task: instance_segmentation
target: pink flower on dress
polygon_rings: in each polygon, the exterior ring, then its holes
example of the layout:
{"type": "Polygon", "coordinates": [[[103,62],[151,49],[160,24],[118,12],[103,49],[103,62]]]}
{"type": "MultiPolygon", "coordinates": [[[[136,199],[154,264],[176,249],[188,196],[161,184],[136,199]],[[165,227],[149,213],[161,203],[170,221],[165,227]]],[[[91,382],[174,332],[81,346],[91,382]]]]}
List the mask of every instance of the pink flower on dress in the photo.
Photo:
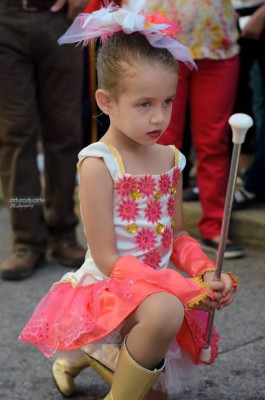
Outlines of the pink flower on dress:
{"type": "Polygon", "coordinates": [[[159,188],[162,193],[166,195],[167,194],[169,193],[170,188],[171,184],[169,175],[167,174],[162,174],[159,180],[159,188]]]}
{"type": "Polygon", "coordinates": [[[138,184],[138,187],[141,193],[142,197],[147,197],[151,196],[155,192],[156,184],[155,180],[152,176],[148,175],[147,175],[140,179],[140,180],[138,184]]]}
{"type": "Polygon", "coordinates": [[[116,183],[115,182],[114,188],[118,193],[121,197],[128,197],[132,191],[133,189],[137,188],[137,179],[131,176],[123,176],[121,179],[120,177],[116,183]]]}
{"type": "Polygon", "coordinates": [[[173,216],[174,218],[174,197],[172,196],[170,196],[169,200],[168,198],[167,207],[168,214],[172,220],[173,216]]]}
{"type": "Polygon", "coordinates": [[[128,221],[126,222],[135,221],[136,219],[139,215],[139,211],[137,203],[133,200],[129,199],[123,199],[121,203],[119,204],[117,212],[122,221],[128,221]]]}
{"type": "Polygon", "coordinates": [[[159,219],[160,221],[162,211],[160,202],[152,199],[153,200],[148,201],[145,212],[145,216],[147,219],[147,221],[153,223],[158,222],[159,219]]]}
{"type": "Polygon", "coordinates": [[[160,267],[161,259],[162,258],[160,252],[156,249],[155,249],[145,254],[143,261],[146,264],[155,269],[157,269],[160,267]]]}
{"type": "Polygon", "coordinates": [[[139,247],[142,251],[149,250],[150,250],[156,246],[157,242],[157,240],[155,232],[150,228],[143,228],[139,230],[136,237],[136,242],[139,247]]]}
{"type": "Polygon", "coordinates": [[[173,182],[173,186],[176,186],[180,175],[181,173],[180,169],[177,167],[176,167],[173,172],[173,176],[172,180],[173,182]]]}
{"type": "Polygon", "coordinates": [[[171,247],[172,243],[172,230],[168,227],[166,227],[162,237],[162,245],[165,249],[169,249],[171,247]]]}

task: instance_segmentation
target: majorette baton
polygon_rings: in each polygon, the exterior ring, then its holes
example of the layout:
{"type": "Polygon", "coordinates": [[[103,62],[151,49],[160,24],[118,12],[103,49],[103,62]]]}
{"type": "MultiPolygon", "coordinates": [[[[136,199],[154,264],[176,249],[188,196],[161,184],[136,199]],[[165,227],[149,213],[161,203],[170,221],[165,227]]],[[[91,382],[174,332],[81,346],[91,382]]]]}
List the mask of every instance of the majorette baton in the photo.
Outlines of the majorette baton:
{"type": "MultiPolygon", "coordinates": [[[[253,121],[251,117],[242,113],[238,113],[231,116],[228,121],[232,129],[233,152],[232,155],[225,203],[221,232],[216,262],[216,268],[214,280],[220,280],[226,243],[230,221],[232,207],[236,180],[241,146],[244,142],[247,131],[253,125],[253,121]]],[[[205,341],[206,340],[207,347],[201,349],[200,356],[201,361],[205,362],[209,362],[211,358],[211,347],[210,345],[215,311],[214,309],[208,312],[208,316],[205,341]]]]}

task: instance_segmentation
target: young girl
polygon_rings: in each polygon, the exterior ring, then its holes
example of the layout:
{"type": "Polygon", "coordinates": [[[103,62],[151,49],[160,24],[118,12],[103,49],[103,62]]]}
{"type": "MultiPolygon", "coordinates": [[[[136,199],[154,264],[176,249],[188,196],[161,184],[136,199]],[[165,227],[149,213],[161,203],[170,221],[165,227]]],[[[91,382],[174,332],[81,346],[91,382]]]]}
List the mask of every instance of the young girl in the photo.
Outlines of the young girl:
{"type": "MultiPolygon", "coordinates": [[[[110,118],[110,127],[101,140],[83,149],[79,154],[80,190],[80,205],[88,247],[85,263],[76,273],[69,273],[54,285],[38,306],[19,338],[37,346],[48,357],[63,351],[65,356],[55,362],[53,372],[58,387],[66,396],[73,392],[73,377],[83,368],[89,364],[98,371],[98,365],[91,355],[101,351],[101,356],[110,343],[119,348],[119,357],[114,362],[115,375],[102,366],[101,373],[107,381],[112,383],[110,392],[105,399],[123,400],[128,399],[144,399],[152,387],[152,399],[179,392],[182,388],[181,377],[193,384],[195,379],[194,368],[200,362],[199,355],[204,340],[207,311],[216,308],[220,309],[231,303],[237,280],[230,274],[223,273],[220,281],[213,281],[214,263],[201,251],[199,243],[184,231],[182,208],[182,182],[181,173],[185,164],[184,156],[173,146],[161,146],[156,143],[168,126],[178,78],[177,59],[186,62],[190,67],[194,65],[186,49],[174,39],[177,27],[160,14],[145,15],[129,3],[129,7],[115,8],[111,6],[89,15],[80,15],[60,42],[80,41],[100,36],[104,41],[97,58],[98,86],[96,97],[99,108],[110,118]],[[176,268],[186,273],[192,278],[183,277],[176,268]],[[176,267],[168,269],[170,259],[176,267]]],[[[212,363],[217,356],[217,335],[215,330],[212,337],[212,363]]]]}

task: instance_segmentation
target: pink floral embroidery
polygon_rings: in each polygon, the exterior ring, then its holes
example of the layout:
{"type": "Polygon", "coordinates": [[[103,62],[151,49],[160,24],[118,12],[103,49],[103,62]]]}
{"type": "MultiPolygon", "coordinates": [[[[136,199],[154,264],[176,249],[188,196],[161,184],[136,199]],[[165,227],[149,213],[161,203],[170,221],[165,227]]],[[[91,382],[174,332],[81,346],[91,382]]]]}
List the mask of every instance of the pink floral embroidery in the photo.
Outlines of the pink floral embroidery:
{"type": "Polygon", "coordinates": [[[138,184],[138,187],[141,193],[142,197],[148,197],[152,195],[153,195],[154,192],[156,187],[155,182],[155,180],[152,176],[148,175],[147,175],[140,179],[140,180],[138,184]]]}
{"type": "Polygon", "coordinates": [[[161,256],[160,252],[156,249],[155,249],[145,254],[143,261],[146,264],[155,269],[158,269],[160,266],[161,260],[161,256]]]}
{"type": "Polygon", "coordinates": [[[170,188],[171,184],[169,175],[167,174],[162,174],[159,180],[159,188],[161,192],[165,195],[169,193],[170,188]]]}
{"type": "Polygon", "coordinates": [[[115,182],[114,188],[118,193],[121,197],[128,197],[132,191],[133,189],[137,188],[137,179],[131,176],[123,176],[121,179],[120,177],[116,183],[115,182]]]}
{"type": "Polygon", "coordinates": [[[147,219],[147,221],[153,223],[158,222],[159,219],[160,221],[162,211],[161,210],[161,203],[155,200],[150,200],[149,202],[148,200],[147,206],[145,212],[145,216],[147,219]]]}
{"type": "Polygon", "coordinates": [[[162,237],[162,245],[165,249],[169,249],[171,247],[172,243],[172,230],[168,227],[166,227],[162,237]]]}
{"type": "Polygon", "coordinates": [[[168,214],[171,219],[174,217],[174,197],[172,196],[171,195],[167,203],[167,208],[168,214]]]}
{"type": "Polygon", "coordinates": [[[134,200],[128,199],[123,199],[121,203],[119,204],[117,212],[122,221],[128,221],[126,222],[135,221],[136,219],[139,215],[139,210],[137,204],[134,200]]]}
{"type": "Polygon", "coordinates": [[[139,247],[142,251],[149,250],[150,250],[156,246],[157,242],[156,236],[154,231],[150,228],[143,228],[139,230],[136,237],[136,242],[139,247]]]}
{"type": "Polygon", "coordinates": [[[173,172],[173,177],[172,182],[173,180],[173,186],[176,186],[177,183],[180,175],[181,173],[180,169],[177,167],[176,167],[173,172]]]}

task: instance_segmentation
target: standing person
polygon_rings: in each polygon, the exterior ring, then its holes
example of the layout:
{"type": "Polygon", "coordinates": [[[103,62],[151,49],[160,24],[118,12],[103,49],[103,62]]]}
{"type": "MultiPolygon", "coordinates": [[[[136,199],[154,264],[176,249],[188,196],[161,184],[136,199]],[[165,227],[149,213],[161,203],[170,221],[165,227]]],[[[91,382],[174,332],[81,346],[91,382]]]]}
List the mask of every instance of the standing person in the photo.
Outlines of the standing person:
{"type": "MultiPolygon", "coordinates": [[[[262,99],[262,106],[265,111],[265,14],[265,1],[257,0],[233,0],[232,2],[239,16],[239,26],[241,30],[239,42],[240,46],[240,68],[239,81],[235,109],[236,112],[244,112],[253,116],[253,91],[250,85],[251,80],[250,75],[254,62],[256,62],[259,69],[261,79],[262,99]]],[[[243,187],[237,190],[234,197],[233,210],[239,210],[244,209],[253,204],[265,201],[265,182],[264,178],[265,174],[265,119],[263,113],[260,127],[257,120],[254,115],[254,121],[256,122],[255,131],[255,149],[253,162],[243,175],[243,187]]]]}
{"type": "Polygon", "coordinates": [[[65,48],[58,46],[57,40],[69,25],[70,21],[85,5],[84,0],[57,0],[30,0],[25,2],[21,0],[8,0],[0,4],[0,171],[3,194],[10,209],[10,217],[13,235],[13,245],[12,254],[1,264],[1,278],[9,280],[20,280],[30,276],[43,258],[48,244],[53,256],[70,268],[79,267],[85,258],[85,250],[77,243],[75,231],[78,221],[74,211],[74,194],[76,183],[76,158],[81,147],[81,116],[82,76],[82,53],[74,47],[65,48]],[[41,137],[45,160],[45,196],[41,198],[40,176],[37,166],[37,143],[38,133],[41,137]]]}
{"type": "MultiPolygon", "coordinates": [[[[78,356],[77,349],[89,354],[106,343],[116,344],[121,347],[110,392],[105,399],[142,399],[152,386],[164,399],[166,394],[174,394],[181,390],[181,375],[193,384],[195,363],[199,363],[200,345],[204,344],[205,310],[224,307],[231,303],[237,280],[229,274],[223,273],[221,280],[213,282],[214,264],[202,251],[198,242],[184,231],[182,208],[182,182],[181,173],[185,164],[185,157],[173,146],[163,146],[156,143],[169,124],[178,77],[177,59],[185,62],[191,67],[195,66],[186,49],[175,40],[176,28],[164,15],[146,14],[136,9],[137,3],[133,0],[128,7],[116,8],[110,7],[91,14],[81,14],[63,37],[61,43],[91,39],[100,36],[104,41],[97,58],[97,67],[99,87],[95,94],[99,108],[110,118],[110,127],[100,141],[85,148],[79,153],[80,189],[80,202],[85,232],[90,250],[82,267],[75,273],[69,273],[54,285],[40,303],[19,338],[37,346],[48,357],[60,352],[65,352],[73,363],[75,376],[84,366],[84,361],[77,365],[71,357],[71,349],[78,356]],[[176,270],[182,270],[195,279],[185,278],[176,270]],[[175,265],[174,269],[168,269],[170,258],[175,265]]],[[[213,351],[210,363],[217,357],[216,341],[218,337],[215,332],[212,338],[213,351]]],[[[67,395],[73,393],[70,386],[66,394],[57,375],[55,379],[60,390],[67,395]]],[[[60,371],[69,376],[68,371],[60,371]]]]}
{"type": "MultiPolygon", "coordinates": [[[[197,181],[202,209],[202,214],[198,226],[204,248],[213,252],[217,252],[220,235],[229,169],[230,160],[229,149],[229,129],[228,120],[233,111],[237,85],[239,61],[237,41],[238,37],[235,14],[230,0],[193,0],[189,1],[179,0],[174,1],[166,0],[147,0],[146,10],[164,10],[180,27],[179,39],[181,43],[189,47],[199,69],[190,71],[185,65],[180,65],[179,80],[176,97],[174,102],[171,123],[159,143],[164,144],[174,144],[177,148],[182,148],[186,113],[189,106],[190,118],[190,126],[197,164],[197,181]]],[[[229,258],[241,257],[243,253],[241,247],[229,240],[226,246],[224,257],[229,258]]],[[[197,198],[197,193],[192,191],[193,198],[197,198]]]]}

